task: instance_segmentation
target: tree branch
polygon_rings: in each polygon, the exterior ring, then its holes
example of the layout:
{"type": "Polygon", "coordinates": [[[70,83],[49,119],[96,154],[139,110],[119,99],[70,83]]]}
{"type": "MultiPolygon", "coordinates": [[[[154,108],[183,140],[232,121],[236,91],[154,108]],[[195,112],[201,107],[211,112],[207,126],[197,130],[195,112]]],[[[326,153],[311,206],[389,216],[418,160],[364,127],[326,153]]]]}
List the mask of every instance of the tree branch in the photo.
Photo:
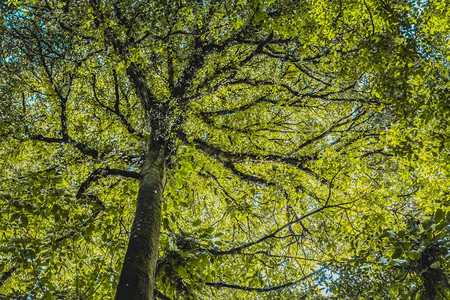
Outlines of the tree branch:
{"type": "Polygon", "coordinates": [[[41,141],[49,143],[70,144],[72,145],[85,155],[89,156],[95,159],[96,159],[103,156],[103,154],[101,154],[96,150],[88,147],[86,144],[80,143],[74,140],[68,136],[61,138],[55,138],[45,137],[39,134],[40,135],[34,135],[29,137],[33,140],[41,141]]]}
{"type": "Polygon", "coordinates": [[[19,266],[15,265],[3,273],[0,279],[0,288],[4,283],[5,281],[9,279],[12,275],[18,268],[18,267],[19,266]]]}
{"type": "Polygon", "coordinates": [[[93,171],[85,181],[81,184],[76,196],[78,198],[79,198],[86,192],[88,188],[93,182],[97,181],[102,178],[109,176],[120,176],[128,178],[138,179],[142,178],[140,174],[136,172],[123,170],[119,169],[111,169],[108,167],[104,167],[106,168],[99,168],[93,171]]]}
{"type": "Polygon", "coordinates": [[[302,149],[316,141],[321,139],[327,136],[332,133],[335,129],[345,125],[349,123],[354,122],[361,118],[364,113],[365,113],[362,109],[362,105],[349,114],[331,125],[328,129],[324,131],[320,134],[307,140],[298,146],[295,151],[300,151],[298,150],[302,149]],[[356,113],[360,110],[361,110],[363,111],[358,113],[356,113]]]}
{"type": "Polygon", "coordinates": [[[266,240],[276,237],[277,234],[288,227],[324,210],[330,208],[339,207],[343,204],[335,205],[329,205],[327,204],[299,217],[289,222],[278,228],[271,233],[266,235],[255,241],[247,243],[237,247],[232,248],[228,250],[222,251],[214,249],[208,249],[209,252],[214,255],[222,255],[239,254],[243,250],[252,246],[260,243],[266,240]]]}
{"type": "MultiPolygon", "coordinates": [[[[59,243],[75,235],[80,231],[80,227],[83,228],[87,226],[91,221],[95,220],[101,211],[105,210],[105,206],[103,202],[95,195],[85,195],[85,193],[90,184],[98,180],[103,177],[116,175],[130,178],[139,179],[140,175],[139,173],[117,169],[103,168],[99,168],[94,171],[81,185],[76,195],[76,198],[79,199],[84,196],[86,196],[95,203],[101,207],[95,210],[94,210],[93,214],[88,219],[78,226],[77,230],[73,230],[66,234],[46,244],[48,248],[55,243],[59,243]]],[[[7,271],[3,273],[0,279],[0,288],[4,283],[5,281],[9,279],[12,275],[19,267],[16,265],[7,271]]],[[[44,172],[49,170],[44,170],[44,172]]]]}
{"type": "Polygon", "coordinates": [[[260,103],[265,102],[273,104],[275,104],[278,102],[268,99],[267,96],[263,96],[249,103],[236,107],[233,108],[214,111],[200,112],[199,115],[202,119],[208,119],[211,117],[233,114],[242,111],[249,109],[255,106],[260,103]]]}
{"type": "Polygon", "coordinates": [[[95,74],[92,78],[92,84],[93,96],[96,101],[101,107],[114,114],[118,116],[121,122],[126,128],[131,135],[135,135],[140,138],[143,138],[143,134],[135,130],[122,113],[119,106],[120,102],[120,92],[118,82],[117,74],[115,70],[113,70],[114,87],[115,99],[114,105],[114,109],[113,109],[101,102],[97,94],[96,89],[96,79],[95,74]]]}
{"type": "MultiPolygon", "coordinates": [[[[241,178],[268,185],[271,185],[267,181],[241,172],[235,168],[234,163],[249,161],[260,163],[269,161],[279,163],[287,164],[297,168],[309,175],[312,176],[324,184],[328,184],[329,181],[313,171],[309,168],[304,166],[308,161],[316,160],[319,155],[315,154],[299,158],[280,156],[282,155],[261,155],[249,153],[233,153],[228,151],[224,151],[219,148],[214,147],[199,139],[194,139],[193,141],[197,149],[201,150],[206,154],[221,162],[224,166],[228,168],[241,178]]],[[[179,133],[179,137],[187,143],[187,136],[183,133],[179,133]]]]}
{"type": "Polygon", "coordinates": [[[154,292],[154,297],[157,298],[164,300],[171,300],[171,298],[170,298],[159,291],[155,289],[154,292]]]}
{"type": "Polygon", "coordinates": [[[205,285],[214,287],[219,289],[220,288],[226,288],[242,290],[250,292],[269,292],[278,290],[295,285],[302,281],[304,281],[308,279],[321,272],[322,272],[323,268],[322,268],[317,271],[303,277],[297,280],[283,284],[283,285],[276,286],[265,288],[256,288],[252,287],[229,284],[221,282],[209,282],[205,283],[205,285]]]}

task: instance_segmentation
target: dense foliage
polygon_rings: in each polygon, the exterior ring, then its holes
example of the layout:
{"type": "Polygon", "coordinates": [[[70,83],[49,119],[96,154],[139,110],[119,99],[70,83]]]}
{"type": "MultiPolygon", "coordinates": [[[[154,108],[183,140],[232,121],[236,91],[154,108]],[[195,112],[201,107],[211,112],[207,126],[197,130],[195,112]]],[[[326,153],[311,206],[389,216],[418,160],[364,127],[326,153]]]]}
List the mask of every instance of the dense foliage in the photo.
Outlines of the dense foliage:
{"type": "Polygon", "coordinates": [[[143,298],[181,299],[449,299],[450,215],[449,166],[450,106],[449,101],[450,9],[445,0],[414,1],[398,0],[312,0],[302,1],[244,0],[156,1],[126,0],[11,0],[0,3],[0,230],[0,297],[7,299],[113,299],[131,299],[127,276],[144,276],[143,298]]]}

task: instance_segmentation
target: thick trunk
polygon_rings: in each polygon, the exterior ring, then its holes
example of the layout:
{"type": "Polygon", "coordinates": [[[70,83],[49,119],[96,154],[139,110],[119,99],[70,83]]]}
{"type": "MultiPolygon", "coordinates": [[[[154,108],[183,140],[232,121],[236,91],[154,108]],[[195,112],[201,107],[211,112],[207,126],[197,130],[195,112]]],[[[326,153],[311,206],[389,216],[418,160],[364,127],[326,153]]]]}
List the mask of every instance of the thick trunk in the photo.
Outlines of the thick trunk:
{"type": "Polygon", "coordinates": [[[142,176],[140,180],[135,217],[132,227],[128,246],[115,296],[115,300],[148,300],[153,299],[153,291],[155,287],[155,270],[158,257],[158,252],[161,217],[161,202],[162,202],[166,171],[165,169],[164,148],[154,142],[149,148],[142,171],[142,176]]]}

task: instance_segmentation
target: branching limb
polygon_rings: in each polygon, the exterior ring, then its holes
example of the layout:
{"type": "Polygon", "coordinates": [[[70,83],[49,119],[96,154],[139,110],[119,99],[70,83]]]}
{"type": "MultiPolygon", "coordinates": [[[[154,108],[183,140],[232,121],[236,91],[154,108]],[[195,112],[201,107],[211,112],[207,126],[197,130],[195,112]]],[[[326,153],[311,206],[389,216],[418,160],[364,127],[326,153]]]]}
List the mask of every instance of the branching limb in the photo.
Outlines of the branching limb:
{"type": "Polygon", "coordinates": [[[266,179],[252,175],[246,174],[238,170],[232,162],[223,162],[223,166],[232,171],[236,176],[245,181],[262,185],[267,186],[273,186],[276,184],[275,183],[267,181],[266,179]]]}
{"type": "Polygon", "coordinates": [[[101,154],[96,150],[88,147],[86,144],[77,142],[68,136],[61,138],[55,138],[45,137],[39,134],[38,135],[34,135],[30,137],[33,140],[41,141],[49,143],[67,144],[71,144],[72,145],[85,155],[92,157],[92,158],[96,159],[103,156],[103,154],[101,154]]]}
{"type": "MultiPolygon", "coordinates": [[[[270,154],[264,155],[249,153],[233,153],[228,151],[224,151],[217,147],[211,145],[200,139],[194,139],[193,142],[195,144],[196,148],[202,150],[206,154],[220,161],[225,162],[231,162],[236,163],[246,161],[252,161],[256,162],[269,161],[287,164],[297,167],[300,167],[309,161],[318,159],[315,155],[309,156],[305,156],[298,158],[292,157],[288,157],[280,155],[270,154]]],[[[179,136],[184,142],[187,142],[187,137],[184,133],[180,133],[179,136]]]]}
{"type": "Polygon", "coordinates": [[[268,97],[267,96],[263,96],[249,103],[236,107],[228,109],[219,110],[215,111],[201,112],[199,114],[200,117],[205,120],[209,118],[219,116],[233,114],[238,112],[247,110],[255,106],[260,103],[268,103],[275,104],[278,102],[268,99],[268,97]]]}
{"type": "Polygon", "coordinates": [[[361,106],[356,109],[357,110],[352,111],[349,115],[345,116],[336,122],[331,125],[328,129],[322,132],[322,133],[307,140],[298,146],[294,152],[304,148],[309,145],[327,136],[332,133],[336,129],[348,124],[356,121],[360,119],[364,114],[364,110],[361,110],[361,106]],[[359,113],[357,112],[360,111],[359,113]]]}
{"type": "Polygon", "coordinates": [[[275,238],[278,233],[292,225],[301,221],[311,216],[321,212],[326,209],[340,207],[342,206],[342,204],[336,205],[327,205],[327,204],[323,206],[301,216],[289,222],[278,228],[271,233],[266,235],[255,241],[244,244],[240,246],[229,249],[230,250],[221,251],[214,249],[210,249],[208,250],[211,254],[216,255],[222,255],[239,254],[243,250],[272,238],[275,238]]]}
{"type": "MultiPolygon", "coordinates": [[[[223,166],[231,170],[236,175],[243,179],[253,182],[266,185],[273,185],[265,180],[252,175],[246,174],[236,169],[234,163],[237,163],[247,161],[252,161],[257,163],[268,162],[268,161],[290,165],[317,179],[322,184],[327,184],[330,182],[325,178],[324,178],[309,168],[304,165],[309,161],[316,160],[319,156],[315,154],[299,158],[282,156],[283,155],[261,155],[249,153],[233,153],[228,151],[224,151],[219,148],[212,146],[205,142],[199,139],[194,139],[193,141],[197,149],[201,150],[206,154],[221,162],[223,166]]],[[[183,141],[187,142],[187,136],[183,133],[179,132],[179,136],[183,141]]]]}
{"type": "Polygon", "coordinates": [[[118,81],[117,74],[115,70],[113,70],[114,88],[115,99],[114,104],[114,109],[104,104],[99,98],[97,92],[96,78],[95,75],[92,78],[92,84],[93,96],[95,100],[101,107],[114,114],[119,118],[121,122],[126,128],[129,133],[143,139],[143,134],[134,129],[120,110],[119,103],[120,105],[120,93],[118,81]]]}
{"type": "Polygon", "coordinates": [[[297,280],[283,284],[283,285],[276,286],[265,288],[259,288],[229,284],[221,282],[210,282],[206,283],[207,286],[211,286],[217,288],[226,288],[242,290],[250,292],[269,292],[278,290],[286,288],[292,286],[308,279],[322,272],[323,268],[320,269],[297,280]]]}
{"type": "Polygon", "coordinates": [[[159,291],[155,289],[154,292],[154,297],[157,298],[164,300],[171,300],[171,298],[170,298],[159,291]]]}
{"type": "Polygon", "coordinates": [[[119,169],[111,169],[108,167],[104,168],[99,168],[92,172],[89,176],[81,185],[77,193],[76,197],[79,198],[86,192],[88,188],[92,183],[97,181],[102,178],[109,176],[120,176],[128,178],[138,179],[139,180],[141,176],[140,174],[136,172],[123,170],[119,169]]]}
{"type": "MultiPolygon", "coordinates": [[[[88,197],[91,200],[99,206],[99,208],[94,210],[91,216],[81,224],[77,228],[76,230],[72,230],[64,235],[57,238],[52,241],[48,242],[46,246],[50,247],[56,243],[60,243],[68,238],[75,236],[76,234],[80,232],[80,228],[84,228],[92,222],[97,218],[101,211],[105,210],[105,206],[103,202],[95,195],[87,195],[85,194],[90,184],[104,177],[111,176],[119,176],[136,179],[140,179],[140,174],[135,172],[117,169],[103,168],[99,168],[94,171],[81,185],[77,193],[76,198],[79,199],[84,196],[88,197]]],[[[16,264],[7,271],[3,273],[0,279],[0,288],[4,283],[4,282],[10,278],[14,272],[19,268],[16,264]]]]}
{"type": "MultiPolygon", "coordinates": [[[[81,228],[84,228],[94,220],[95,220],[99,213],[107,208],[97,195],[87,195],[86,192],[89,187],[92,183],[97,181],[102,178],[109,176],[119,176],[136,179],[140,179],[140,174],[135,172],[117,169],[111,169],[107,167],[105,168],[99,168],[92,172],[88,178],[81,184],[76,196],[77,200],[83,197],[86,197],[93,202],[97,204],[99,208],[95,210],[89,219],[85,221],[81,224],[81,228]]],[[[72,231],[55,240],[55,242],[60,242],[68,238],[73,236],[79,232],[79,230],[72,230],[72,231]]],[[[47,245],[50,246],[53,242],[51,242],[47,245]]]]}
{"type": "Polygon", "coordinates": [[[18,266],[17,264],[15,265],[7,270],[8,271],[3,272],[3,273],[0,279],[0,287],[2,287],[2,286],[12,275],[18,268],[18,266]]]}

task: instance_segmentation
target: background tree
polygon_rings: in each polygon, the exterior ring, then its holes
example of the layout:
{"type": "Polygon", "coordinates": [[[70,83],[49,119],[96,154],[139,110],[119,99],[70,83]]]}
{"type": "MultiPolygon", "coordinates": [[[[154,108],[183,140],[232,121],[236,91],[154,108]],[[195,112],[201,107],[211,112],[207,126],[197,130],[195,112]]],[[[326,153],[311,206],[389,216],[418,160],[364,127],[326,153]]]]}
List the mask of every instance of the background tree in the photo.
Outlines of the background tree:
{"type": "Polygon", "coordinates": [[[4,297],[98,299],[113,298],[119,299],[184,298],[299,298],[375,296],[389,298],[424,296],[431,298],[448,297],[448,121],[448,8],[442,0],[424,3],[363,1],[195,1],[43,1],[10,1],[1,5],[2,33],[0,92],[2,177],[2,265],[1,290],[4,297]]]}

